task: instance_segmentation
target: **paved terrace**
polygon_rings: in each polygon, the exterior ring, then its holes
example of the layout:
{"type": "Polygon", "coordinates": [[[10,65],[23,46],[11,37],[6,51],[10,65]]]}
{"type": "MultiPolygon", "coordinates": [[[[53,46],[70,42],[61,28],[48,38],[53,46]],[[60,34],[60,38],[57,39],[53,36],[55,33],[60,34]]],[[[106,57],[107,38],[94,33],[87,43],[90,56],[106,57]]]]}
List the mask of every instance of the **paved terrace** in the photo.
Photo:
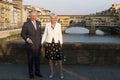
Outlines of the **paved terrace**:
{"type": "MultiPolygon", "coordinates": [[[[120,67],[118,66],[98,66],[82,65],[63,65],[64,67],[64,74],[65,78],[62,80],[120,80],[120,67]]],[[[0,80],[30,80],[27,72],[27,64],[0,64],[0,80]]],[[[49,79],[48,77],[49,73],[49,68],[47,64],[41,64],[41,73],[44,77],[43,78],[35,77],[36,78],[32,80],[60,80],[59,75],[59,71],[57,66],[55,66],[55,74],[53,79],[49,79]]]]}

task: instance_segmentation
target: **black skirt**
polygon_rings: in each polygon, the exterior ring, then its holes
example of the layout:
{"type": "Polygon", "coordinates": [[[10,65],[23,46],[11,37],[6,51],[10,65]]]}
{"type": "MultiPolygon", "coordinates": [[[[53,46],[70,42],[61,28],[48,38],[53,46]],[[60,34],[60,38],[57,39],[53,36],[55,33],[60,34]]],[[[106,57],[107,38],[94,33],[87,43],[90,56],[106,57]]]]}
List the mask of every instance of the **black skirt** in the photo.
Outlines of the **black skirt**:
{"type": "Polygon", "coordinates": [[[63,54],[60,43],[56,43],[52,42],[53,43],[45,43],[45,57],[49,60],[62,60],[63,54]]]}

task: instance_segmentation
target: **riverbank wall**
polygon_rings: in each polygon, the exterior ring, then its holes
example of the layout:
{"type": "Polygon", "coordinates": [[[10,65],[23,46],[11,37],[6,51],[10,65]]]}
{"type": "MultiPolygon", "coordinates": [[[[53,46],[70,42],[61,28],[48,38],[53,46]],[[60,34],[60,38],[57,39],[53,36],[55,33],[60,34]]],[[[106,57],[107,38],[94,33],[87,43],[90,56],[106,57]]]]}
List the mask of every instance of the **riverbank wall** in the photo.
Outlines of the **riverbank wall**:
{"type": "MultiPolygon", "coordinates": [[[[119,65],[120,63],[120,44],[116,44],[100,43],[64,43],[63,46],[63,53],[65,57],[66,61],[63,61],[63,64],[73,64],[90,65],[119,65]]],[[[13,41],[9,42],[1,42],[0,45],[0,63],[11,64],[23,64],[27,63],[27,54],[26,54],[24,41],[13,41]]],[[[41,55],[41,60],[40,62],[44,64],[48,63],[47,62],[47,60],[43,57],[41,55]]]]}

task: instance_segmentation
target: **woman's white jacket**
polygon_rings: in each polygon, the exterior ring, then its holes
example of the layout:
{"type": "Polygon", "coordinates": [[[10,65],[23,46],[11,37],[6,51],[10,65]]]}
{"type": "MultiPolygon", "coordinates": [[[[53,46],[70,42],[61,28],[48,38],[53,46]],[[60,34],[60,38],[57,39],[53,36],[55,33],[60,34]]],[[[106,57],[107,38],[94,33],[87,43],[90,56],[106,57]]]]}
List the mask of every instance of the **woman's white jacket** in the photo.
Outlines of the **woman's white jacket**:
{"type": "Polygon", "coordinates": [[[59,43],[60,41],[60,44],[63,44],[62,33],[61,28],[61,24],[60,24],[56,22],[56,24],[53,30],[52,26],[51,28],[51,23],[47,23],[45,29],[44,33],[43,34],[41,44],[43,44],[45,42],[51,43],[53,38],[55,43],[59,43]]]}

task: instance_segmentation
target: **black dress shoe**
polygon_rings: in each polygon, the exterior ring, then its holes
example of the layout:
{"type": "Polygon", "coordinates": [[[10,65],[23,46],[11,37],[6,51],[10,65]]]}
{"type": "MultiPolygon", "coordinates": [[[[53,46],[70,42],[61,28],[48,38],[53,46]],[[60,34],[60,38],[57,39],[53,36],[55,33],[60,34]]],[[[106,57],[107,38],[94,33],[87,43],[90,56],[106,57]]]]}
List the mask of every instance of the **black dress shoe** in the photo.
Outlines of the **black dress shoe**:
{"type": "Polygon", "coordinates": [[[35,74],[35,76],[42,77],[44,77],[40,74],[35,74]]]}
{"type": "Polygon", "coordinates": [[[34,79],[34,75],[29,75],[30,80],[31,79],[34,79]]]}

